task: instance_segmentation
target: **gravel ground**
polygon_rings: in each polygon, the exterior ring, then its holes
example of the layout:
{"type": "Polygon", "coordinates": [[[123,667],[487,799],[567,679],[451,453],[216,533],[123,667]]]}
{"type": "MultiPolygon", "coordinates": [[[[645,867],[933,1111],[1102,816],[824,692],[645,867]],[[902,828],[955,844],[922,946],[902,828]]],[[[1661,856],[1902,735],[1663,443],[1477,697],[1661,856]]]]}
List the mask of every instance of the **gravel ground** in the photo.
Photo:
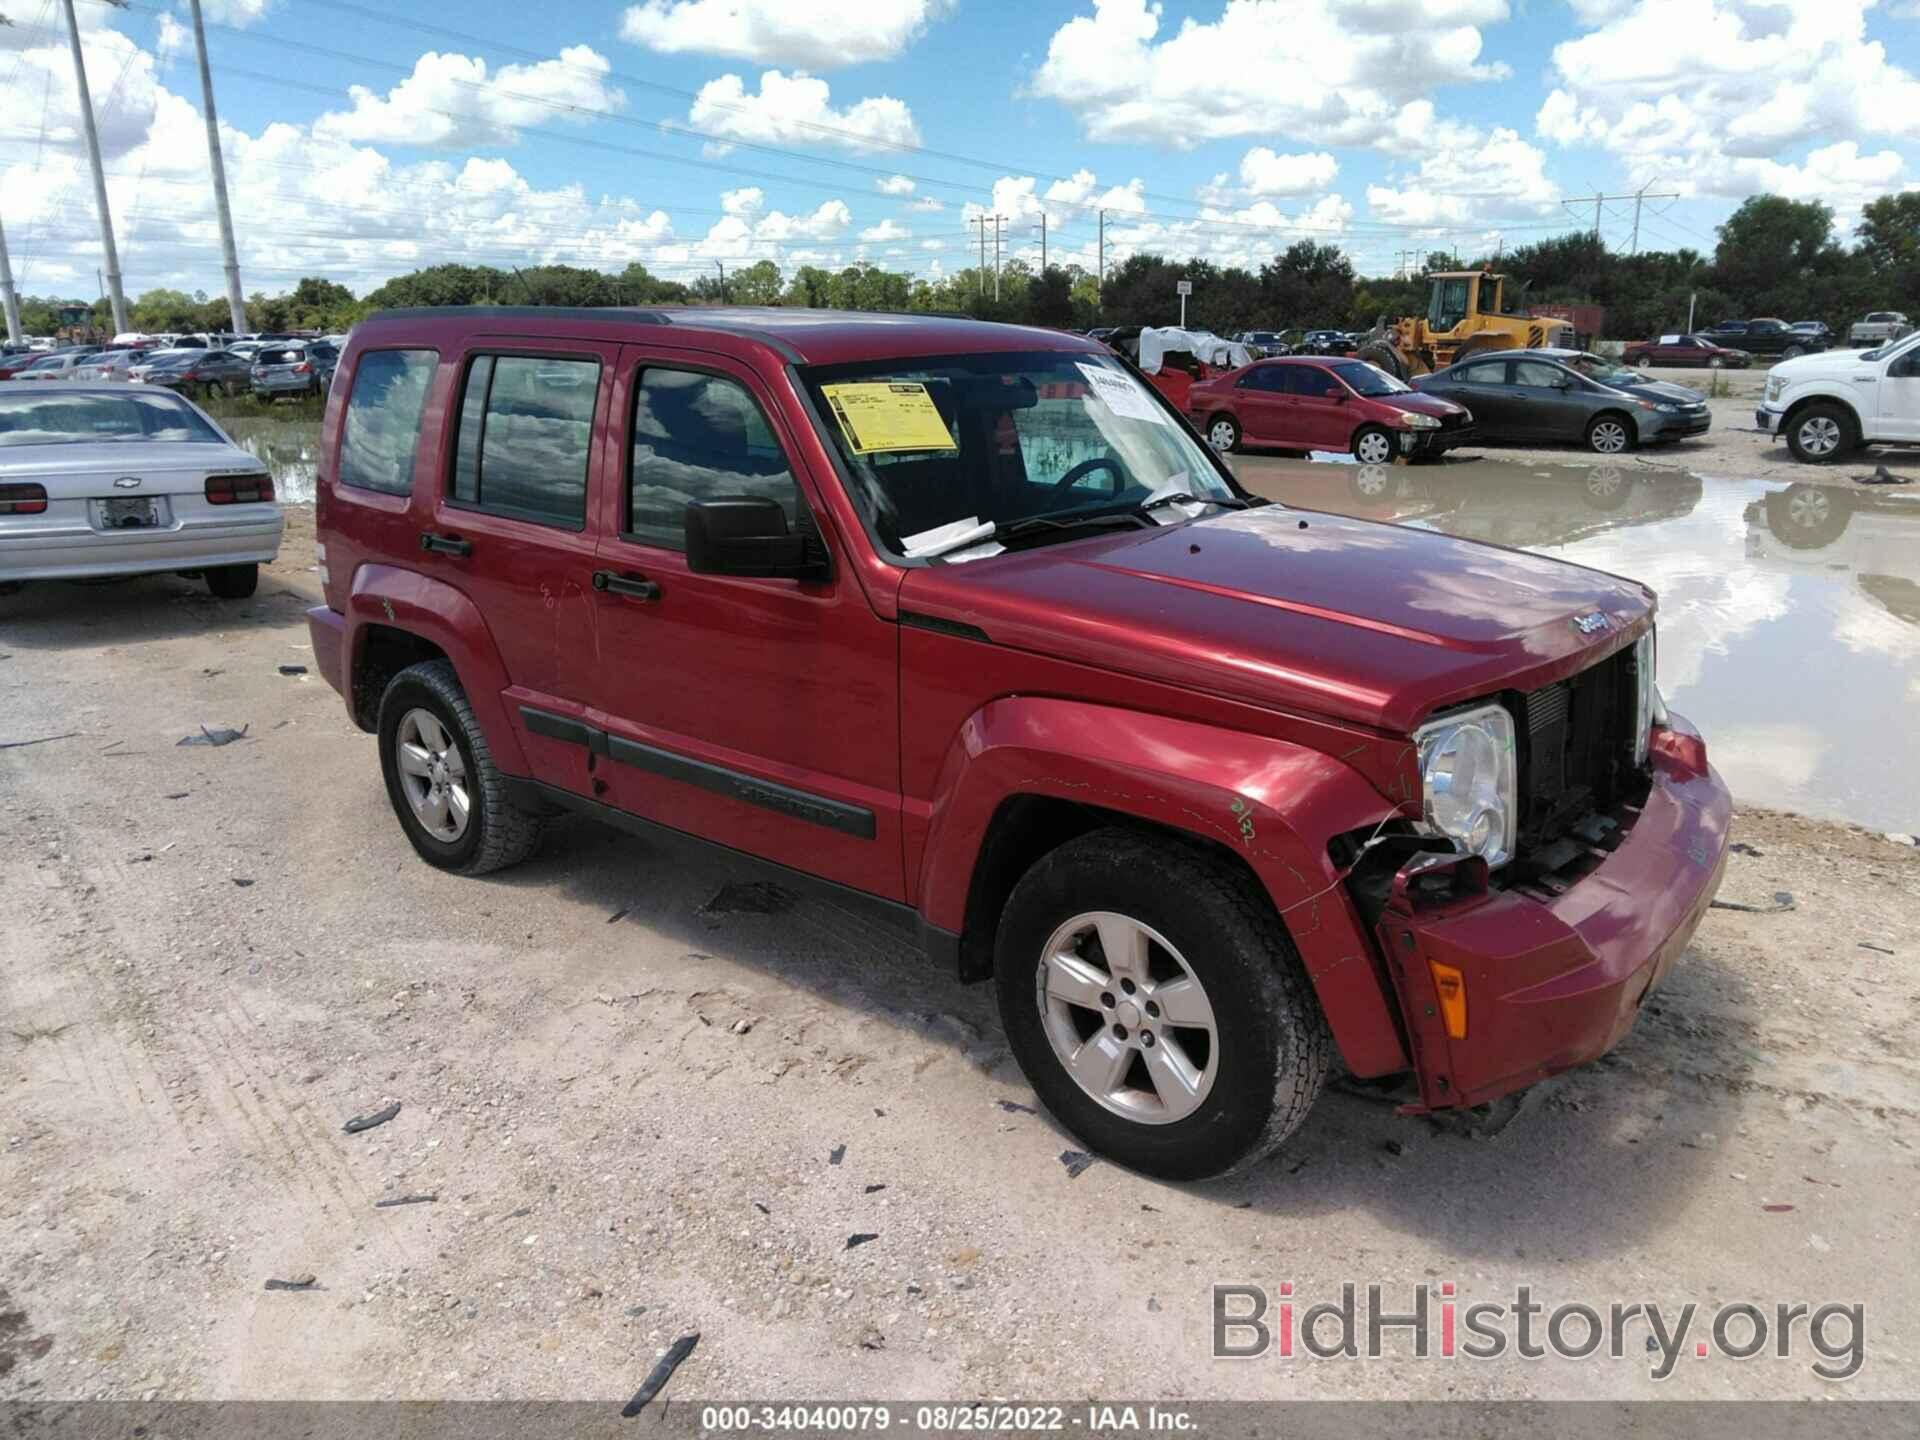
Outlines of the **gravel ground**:
{"type": "Polygon", "coordinates": [[[1076,1177],[1005,1050],[987,987],[961,987],[860,918],[816,900],[737,886],[746,873],[674,859],[585,821],[559,825],[530,864],[485,881],[446,877],[414,859],[387,807],[373,749],[318,675],[279,672],[310,661],[301,611],[316,599],[310,512],[294,512],[285,550],[252,602],[225,604],[174,578],[103,587],[37,586],[0,602],[0,764],[0,1065],[0,1398],[626,1398],[676,1335],[703,1335],[668,1393],[679,1396],[1726,1397],[1912,1395],[1920,1388],[1916,1269],[1920,851],[1854,829],[1744,812],[1723,898],[1785,912],[1718,910],[1616,1055],[1466,1122],[1402,1118],[1380,1094],[1336,1088],[1278,1158],[1233,1183],[1168,1187],[1098,1163],[1076,1177]],[[1415,1284],[1455,1282],[1463,1300],[1509,1297],[1523,1283],[1545,1300],[1862,1303],[1866,1366],[1844,1386],[1814,1377],[1805,1343],[1791,1359],[1686,1359],[1657,1383],[1636,1321],[1624,1360],[1416,1360],[1209,1360],[1210,1283],[1249,1280],[1327,1300],[1349,1279],[1407,1301],[1415,1284]],[[233,745],[180,747],[204,725],[247,730],[233,745]],[[352,1135],[342,1125],[394,1102],[394,1120],[352,1135]],[[311,1290],[262,1288],[312,1274],[311,1290]]]}

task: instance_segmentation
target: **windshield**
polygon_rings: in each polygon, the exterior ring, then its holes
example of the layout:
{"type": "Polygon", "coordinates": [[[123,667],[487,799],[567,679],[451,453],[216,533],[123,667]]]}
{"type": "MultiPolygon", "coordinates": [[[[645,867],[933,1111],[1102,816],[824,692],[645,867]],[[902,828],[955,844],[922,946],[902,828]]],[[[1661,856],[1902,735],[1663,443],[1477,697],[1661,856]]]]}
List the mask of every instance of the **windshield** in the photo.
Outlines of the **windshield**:
{"type": "Polygon", "coordinates": [[[1920,336],[1903,336],[1885,343],[1876,348],[1864,351],[1859,358],[1868,361],[1877,361],[1888,358],[1899,351],[1920,349],[1920,336]]]}
{"type": "Polygon", "coordinates": [[[171,395],[147,392],[118,395],[64,393],[64,387],[50,394],[14,393],[0,395],[0,448],[65,443],[131,440],[220,443],[224,437],[187,405],[171,395]]]}
{"type": "Polygon", "coordinates": [[[1109,356],[1058,351],[919,358],[805,370],[803,375],[827,436],[851,475],[853,497],[882,547],[898,556],[944,548],[943,535],[1014,524],[1024,519],[1127,510],[1173,494],[1239,505],[1207,449],[1189,435],[1150,389],[1109,356]]]}
{"type": "Polygon", "coordinates": [[[1641,384],[1643,378],[1630,369],[1616,364],[1597,355],[1583,354],[1566,360],[1568,366],[1586,378],[1602,384],[1641,384]]]}
{"type": "Polygon", "coordinates": [[[1328,367],[1355,392],[1364,397],[1373,397],[1410,392],[1411,387],[1370,363],[1359,361],[1349,361],[1328,367]]]}

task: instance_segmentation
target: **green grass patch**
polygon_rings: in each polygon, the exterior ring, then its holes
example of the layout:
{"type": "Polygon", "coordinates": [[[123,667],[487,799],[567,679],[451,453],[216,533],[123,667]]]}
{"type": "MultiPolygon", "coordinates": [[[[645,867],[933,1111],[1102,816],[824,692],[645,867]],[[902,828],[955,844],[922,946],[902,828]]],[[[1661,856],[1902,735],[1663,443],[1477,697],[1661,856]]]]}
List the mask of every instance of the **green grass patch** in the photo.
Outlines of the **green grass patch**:
{"type": "Polygon", "coordinates": [[[250,393],[234,396],[215,394],[197,401],[216,420],[229,421],[260,420],[290,423],[304,421],[316,423],[322,418],[325,407],[325,396],[303,396],[291,399],[268,400],[257,398],[250,393]]]}

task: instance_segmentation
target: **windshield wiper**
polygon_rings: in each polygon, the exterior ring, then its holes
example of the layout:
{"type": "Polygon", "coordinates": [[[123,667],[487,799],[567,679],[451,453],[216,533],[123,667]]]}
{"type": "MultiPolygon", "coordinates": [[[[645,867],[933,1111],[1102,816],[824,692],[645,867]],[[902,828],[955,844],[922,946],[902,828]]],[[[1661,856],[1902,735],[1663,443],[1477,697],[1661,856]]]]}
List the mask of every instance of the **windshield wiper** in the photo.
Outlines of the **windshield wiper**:
{"type": "Polygon", "coordinates": [[[1204,497],[1181,491],[1157,494],[1135,507],[1133,513],[1146,513],[1173,504],[1210,504],[1234,510],[1247,509],[1247,502],[1236,497],[1204,497]]]}

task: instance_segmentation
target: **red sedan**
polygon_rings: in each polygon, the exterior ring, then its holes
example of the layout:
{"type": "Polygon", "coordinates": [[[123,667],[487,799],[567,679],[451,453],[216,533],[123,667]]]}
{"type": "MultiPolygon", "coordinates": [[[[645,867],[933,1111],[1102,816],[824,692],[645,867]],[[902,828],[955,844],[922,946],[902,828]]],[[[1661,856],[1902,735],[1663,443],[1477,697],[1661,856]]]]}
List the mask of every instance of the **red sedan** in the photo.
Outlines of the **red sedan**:
{"type": "Polygon", "coordinates": [[[1623,354],[1624,363],[1646,369],[1656,365],[1714,369],[1727,368],[1747,369],[1753,359],[1749,353],[1723,346],[1701,335],[1664,335],[1655,340],[1628,345],[1623,354]]]}
{"type": "Polygon", "coordinates": [[[1186,405],[1190,418],[1216,449],[1226,451],[1249,446],[1349,452],[1364,463],[1381,464],[1400,456],[1429,458],[1474,438],[1472,413],[1462,405],[1418,392],[1369,363],[1345,358],[1289,357],[1261,361],[1193,386],[1186,405]]]}

